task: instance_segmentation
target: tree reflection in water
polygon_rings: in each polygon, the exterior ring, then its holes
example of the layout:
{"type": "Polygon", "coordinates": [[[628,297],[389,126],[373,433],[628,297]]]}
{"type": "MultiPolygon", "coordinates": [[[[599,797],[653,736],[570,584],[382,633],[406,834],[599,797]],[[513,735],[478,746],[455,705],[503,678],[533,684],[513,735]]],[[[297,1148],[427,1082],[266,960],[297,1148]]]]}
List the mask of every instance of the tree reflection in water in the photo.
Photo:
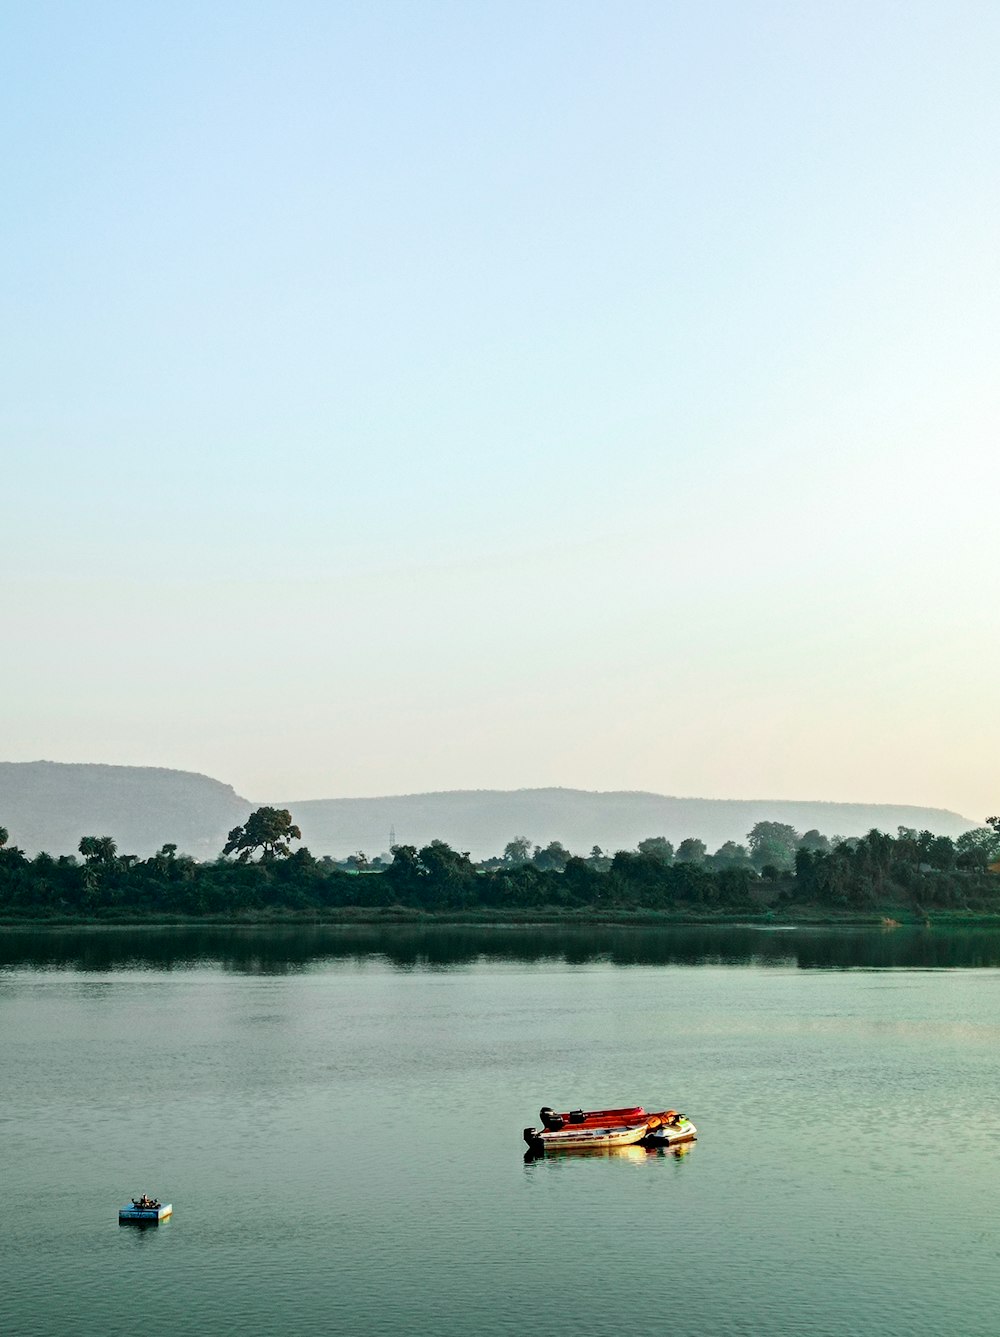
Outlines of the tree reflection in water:
{"type": "Polygon", "coordinates": [[[106,972],[119,969],[166,970],[213,966],[239,974],[276,975],[380,958],[400,970],[457,968],[480,962],[591,964],[602,961],[618,966],[707,965],[748,965],[810,969],[1000,967],[1000,930],[993,928],[792,928],[775,931],[739,925],[670,926],[470,925],[429,924],[370,926],[206,926],[36,929],[8,928],[0,931],[0,969],[32,968],[106,972]]]}

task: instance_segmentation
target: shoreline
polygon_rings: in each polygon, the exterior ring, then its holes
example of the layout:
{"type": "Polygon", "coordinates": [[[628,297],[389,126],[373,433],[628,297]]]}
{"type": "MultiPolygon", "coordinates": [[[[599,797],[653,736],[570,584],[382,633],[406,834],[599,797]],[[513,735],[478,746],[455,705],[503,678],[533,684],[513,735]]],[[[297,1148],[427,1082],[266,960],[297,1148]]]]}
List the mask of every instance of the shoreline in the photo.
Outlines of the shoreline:
{"type": "Polygon", "coordinates": [[[559,909],[499,913],[494,909],[487,911],[437,912],[397,909],[340,909],[328,912],[302,911],[249,912],[242,915],[178,915],[0,916],[0,931],[76,928],[89,930],[195,928],[357,927],[473,926],[485,929],[540,926],[581,927],[671,927],[826,928],[877,928],[890,933],[899,929],[970,928],[1000,928],[1000,915],[957,910],[939,911],[930,916],[899,907],[885,907],[867,914],[833,914],[804,907],[760,914],[721,913],[700,915],[650,911],[583,913],[559,909]]]}

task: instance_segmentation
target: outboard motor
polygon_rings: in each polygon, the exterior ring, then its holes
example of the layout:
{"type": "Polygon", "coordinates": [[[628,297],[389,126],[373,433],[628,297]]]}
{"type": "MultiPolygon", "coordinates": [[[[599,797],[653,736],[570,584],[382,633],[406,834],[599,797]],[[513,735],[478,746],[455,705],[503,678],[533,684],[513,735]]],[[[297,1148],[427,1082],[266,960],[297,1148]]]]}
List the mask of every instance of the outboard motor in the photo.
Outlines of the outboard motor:
{"type": "Polygon", "coordinates": [[[523,1130],[523,1136],[528,1149],[524,1156],[525,1164],[545,1155],[545,1147],[536,1128],[530,1127],[523,1130]]]}
{"type": "Polygon", "coordinates": [[[544,1107],[540,1110],[539,1117],[546,1130],[551,1131],[557,1131],[564,1126],[564,1119],[549,1107],[544,1107]]]}

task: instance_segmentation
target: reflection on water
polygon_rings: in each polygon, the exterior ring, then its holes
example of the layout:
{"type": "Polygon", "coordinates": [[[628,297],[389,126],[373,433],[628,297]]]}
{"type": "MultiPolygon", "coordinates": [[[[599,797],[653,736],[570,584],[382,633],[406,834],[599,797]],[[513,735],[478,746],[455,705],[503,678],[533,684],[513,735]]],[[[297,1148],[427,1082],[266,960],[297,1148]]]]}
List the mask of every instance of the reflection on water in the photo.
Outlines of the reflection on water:
{"type": "Polygon", "coordinates": [[[385,960],[400,969],[446,969],[490,962],[637,965],[745,965],[837,969],[868,968],[963,968],[1000,966],[1000,930],[993,928],[783,928],[780,932],[736,925],[639,927],[530,925],[520,926],[302,926],[57,929],[0,929],[0,968],[65,969],[102,973],[120,969],[173,969],[206,964],[244,975],[282,975],[319,966],[325,962],[385,960]]]}
{"type": "Polygon", "coordinates": [[[998,1271],[1000,970],[926,969],[998,964],[998,933],[861,929],[766,932],[743,927],[285,927],[6,931],[0,947],[0,1127],[3,1137],[0,1274],[3,1337],[130,1337],[149,1316],[172,1337],[238,1332],[285,1337],[331,1332],[414,1337],[612,1337],[618,1334],[747,1337],[941,1337],[995,1337],[1000,1300],[998,1271]],[[607,1108],[629,1102],[685,1108],[700,1128],[696,1146],[547,1155],[525,1165],[522,1132],[541,1106],[607,1108]],[[176,1207],[169,1224],[118,1228],[119,1205],[139,1191],[154,1191],[176,1207]],[[53,1186],[69,1186],[72,1220],[53,1217],[53,1186]]]}
{"type": "Polygon", "coordinates": [[[678,1161],[688,1156],[693,1150],[695,1145],[693,1141],[673,1146],[649,1147],[638,1145],[602,1148],[594,1147],[558,1148],[536,1153],[530,1149],[522,1155],[525,1165],[544,1163],[552,1164],[567,1161],[607,1158],[639,1164],[661,1163],[665,1160],[678,1161]]]}

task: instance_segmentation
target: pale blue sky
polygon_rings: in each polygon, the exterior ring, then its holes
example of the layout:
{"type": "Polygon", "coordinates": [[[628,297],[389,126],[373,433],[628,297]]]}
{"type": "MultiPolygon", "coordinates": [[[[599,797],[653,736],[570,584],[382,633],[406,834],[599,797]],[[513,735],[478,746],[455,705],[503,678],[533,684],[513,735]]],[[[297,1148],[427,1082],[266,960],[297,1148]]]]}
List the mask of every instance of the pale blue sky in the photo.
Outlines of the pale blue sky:
{"type": "Polygon", "coordinates": [[[171,765],[213,773],[254,799],[553,784],[716,796],[848,799],[942,804],[978,819],[1000,807],[995,513],[1000,307],[1000,8],[991,3],[8,4],[0,17],[0,121],[3,149],[0,372],[5,491],[2,757],[171,765]]]}

